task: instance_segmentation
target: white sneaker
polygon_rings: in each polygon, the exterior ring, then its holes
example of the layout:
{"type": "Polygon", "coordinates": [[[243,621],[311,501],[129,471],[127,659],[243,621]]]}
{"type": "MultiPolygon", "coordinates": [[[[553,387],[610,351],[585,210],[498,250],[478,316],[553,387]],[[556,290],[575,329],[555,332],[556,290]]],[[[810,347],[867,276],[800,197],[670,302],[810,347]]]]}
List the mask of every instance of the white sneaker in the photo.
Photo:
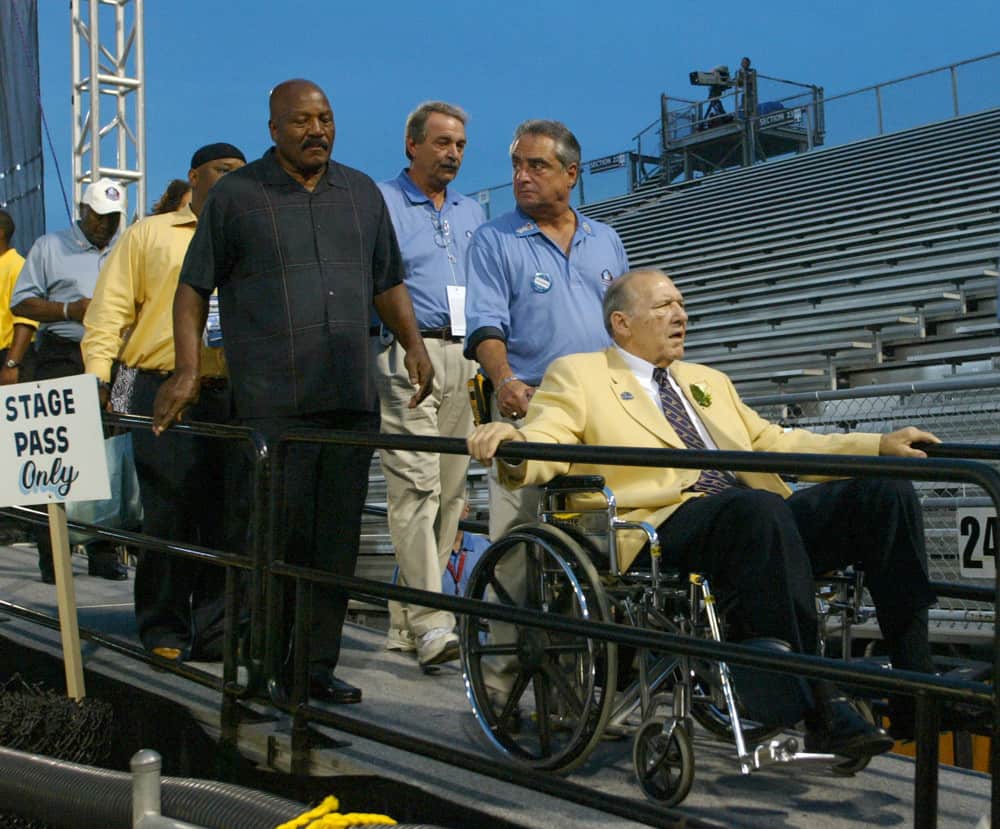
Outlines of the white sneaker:
{"type": "Polygon", "coordinates": [[[459,641],[457,636],[450,628],[433,628],[419,636],[416,647],[419,664],[423,667],[433,666],[458,659],[459,655],[459,641]]]}
{"type": "Polygon", "coordinates": [[[384,647],[385,651],[394,651],[408,653],[416,651],[417,649],[416,639],[412,631],[398,628],[390,628],[387,634],[387,638],[384,647]]]}

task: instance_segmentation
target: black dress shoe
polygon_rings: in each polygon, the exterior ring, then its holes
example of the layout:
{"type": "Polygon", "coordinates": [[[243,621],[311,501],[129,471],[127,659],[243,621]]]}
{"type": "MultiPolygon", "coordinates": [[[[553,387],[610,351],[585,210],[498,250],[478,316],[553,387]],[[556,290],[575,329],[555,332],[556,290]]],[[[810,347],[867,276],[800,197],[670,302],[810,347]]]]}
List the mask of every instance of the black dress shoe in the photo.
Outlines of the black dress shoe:
{"type": "Polygon", "coordinates": [[[310,674],[309,689],[310,696],[322,699],[333,704],[353,704],[362,702],[362,693],[361,689],[341,680],[334,676],[333,669],[324,668],[315,670],[310,674]]]}
{"type": "Polygon", "coordinates": [[[88,558],[88,575],[100,577],[109,580],[119,581],[128,579],[128,570],[115,556],[95,555],[88,558]]]}
{"type": "Polygon", "coordinates": [[[842,697],[823,701],[818,712],[811,712],[806,718],[805,751],[811,753],[833,754],[854,759],[864,757],[869,757],[886,752],[892,748],[894,741],[885,731],[866,720],[848,699],[842,697]]]}

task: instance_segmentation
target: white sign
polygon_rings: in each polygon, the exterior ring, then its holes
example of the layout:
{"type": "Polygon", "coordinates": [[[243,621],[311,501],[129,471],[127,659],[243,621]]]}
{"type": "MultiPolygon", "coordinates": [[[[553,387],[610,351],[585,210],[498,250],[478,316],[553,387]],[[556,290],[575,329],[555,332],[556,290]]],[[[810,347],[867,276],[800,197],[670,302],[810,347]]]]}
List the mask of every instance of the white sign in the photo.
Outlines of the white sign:
{"type": "Polygon", "coordinates": [[[483,190],[477,192],[478,202],[481,205],[487,205],[490,201],[490,192],[487,190],[483,190]]]}
{"type": "Polygon", "coordinates": [[[982,579],[995,579],[998,542],[998,531],[996,511],[992,508],[981,507],[977,508],[959,508],[956,512],[959,550],[960,574],[961,578],[982,579]]]}
{"type": "Polygon", "coordinates": [[[0,386],[0,506],[109,499],[110,491],[96,380],[94,376],[85,374],[51,380],[0,386]]]}
{"type": "Polygon", "coordinates": [[[595,174],[621,168],[626,165],[627,158],[625,153],[619,153],[593,160],[588,163],[589,170],[591,174],[595,174]]]}

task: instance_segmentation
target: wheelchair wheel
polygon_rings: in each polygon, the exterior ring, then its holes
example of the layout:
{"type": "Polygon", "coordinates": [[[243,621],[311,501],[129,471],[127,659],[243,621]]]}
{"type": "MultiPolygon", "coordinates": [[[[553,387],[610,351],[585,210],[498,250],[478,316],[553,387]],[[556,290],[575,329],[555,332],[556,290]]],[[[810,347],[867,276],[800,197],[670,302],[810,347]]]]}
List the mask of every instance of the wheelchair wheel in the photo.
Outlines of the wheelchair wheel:
{"type": "Polygon", "coordinates": [[[633,745],[633,766],[640,786],[648,798],[666,806],[672,806],[681,802],[689,793],[694,777],[694,759],[691,738],[686,728],[671,721],[652,717],[643,723],[635,735],[633,745]]]}
{"type": "MultiPolygon", "coordinates": [[[[692,700],[691,715],[702,727],[721,740],[734,741],[732,724],[722,691],[717,668],[707,663],[695,662],[692,668],[692,700]]],[[[759,744],[781,732],[782,728],[767,725],[753,720],[743,718],[741,710],[740,719],[744,741],[749,745],[759,744]]],[[[739,707],[738,689],[736,689],[738,711],[739,707]]]]}
{"type": "MultiPolygon", "coordinates": [[[[583,762],[600,739],[612,708],[617,678],[617,648],[612,644],[582,636],[505,623],[469,614],[461,620],[460,635],[462,668],[468,696],[476,718],[490,742],[504,754],[531,767],[549,770],[568,770],[583,762]]],[[[555,527],[540,524],[521,526],[489,547],[470,576],[466,597],[583,620],[609,621],[609,602],[588,554],[572,537],[555,527]]]]}

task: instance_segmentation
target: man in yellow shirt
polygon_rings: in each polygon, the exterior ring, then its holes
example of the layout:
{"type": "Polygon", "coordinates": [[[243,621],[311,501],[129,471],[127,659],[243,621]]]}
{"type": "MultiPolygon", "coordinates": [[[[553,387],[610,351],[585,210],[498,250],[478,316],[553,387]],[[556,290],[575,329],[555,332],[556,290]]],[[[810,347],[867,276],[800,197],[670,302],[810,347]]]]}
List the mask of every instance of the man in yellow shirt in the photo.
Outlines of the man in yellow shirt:
{"type": "MultiPolygon", "coordinates": [[[[156,392],[174,369],[172,306],[181,266],[211,186],[225,174],[246,164],[243,153],[232,145],[218,142],[195,151],[188,176],[193,191],[190,205],[174,212],[148,217],[127,230],[104,264],[84,320],[85,333],[81,343],[86,371],[99,377],[102,403],[106,405],[114,362],[137,371],[129,409],[132,414],[152,415],[156,392]]],[[[240,544],[240,536],[227,534],[240,520],[234,505],[232,472],[235,467],[222,442],[171,433],[157,439],[147,430],[134,430],[133,441],[144,513],[143,532],[165,539],[228,550],[227,537],[240,544]]],[[[143,552],[135,573],[135,609],[140,638],[146,648],[168,659],[220,659],[224,569],[157,552],[143,552]]],[[[231,402],[223,349],[207,337],[202,349],[200,398],[186,413],[192,421],[227,423],[231,417],[231,402]]]]}
{"type": "Polygon", "coordinates": [[[13,293],[15,283],[25,260],[12,245],[12,238],[15,231],[15,225],[11,217],[7,212],[0,210],[0,385],[14,384],[21,381],[20,371],[23,359],[37,325],[35,321],[26,318],[13,316],[10,309],[10,300],[13,293]]]}

